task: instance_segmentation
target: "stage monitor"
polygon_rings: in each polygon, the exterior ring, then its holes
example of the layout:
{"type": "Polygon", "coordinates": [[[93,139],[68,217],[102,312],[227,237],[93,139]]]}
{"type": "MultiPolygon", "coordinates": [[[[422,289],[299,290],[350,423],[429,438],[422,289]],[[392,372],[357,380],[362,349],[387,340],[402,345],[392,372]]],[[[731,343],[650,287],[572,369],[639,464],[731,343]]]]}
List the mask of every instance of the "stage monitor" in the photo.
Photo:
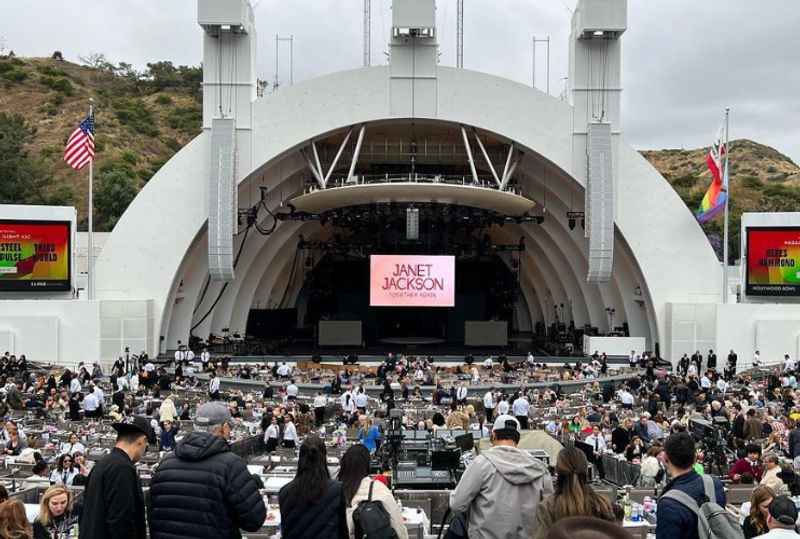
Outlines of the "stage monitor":
{"type": "Polygon", "coordinates": [[[750,296],[800,296],[800,227],[747,227],[746,232],[746,252],[747,256],[746,267],[746,294],[750,296]]]}
{"type": "Polygon", "coordinates": [[[71,223],[67,221],[0,220],[0,292],[15,291],[71,291],[71,223]]]}
{"type": "Polygon", "coordinates": [[[450,256],[405,255],[371,255],[370,260],[370,307],[453,307],[455,303],[455,258],[450,256]]]}

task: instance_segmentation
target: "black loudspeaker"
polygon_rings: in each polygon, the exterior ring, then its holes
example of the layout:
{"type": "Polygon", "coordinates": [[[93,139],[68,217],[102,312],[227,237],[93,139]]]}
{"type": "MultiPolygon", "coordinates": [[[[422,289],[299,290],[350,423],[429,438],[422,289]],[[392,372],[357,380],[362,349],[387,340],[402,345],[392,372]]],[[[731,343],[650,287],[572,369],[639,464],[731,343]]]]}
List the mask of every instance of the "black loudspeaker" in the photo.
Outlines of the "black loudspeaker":
{"type": "Polygon", "coordinates": [[[622,325],[623,331],[625,337],[630,337],[629,326],[628,322],[624,322],[622,325]]]}
{"type": "Polygon", "coordinates": [[[471,355],[467,355],[466,357],[465,355],[464,362],[468,365],[472,365],[474,361],[474,357],[471,355]]]}
{"type": "Polygon", "coordinates": [[[654,353],[655,353],[655,357],[659,359],[661,358],[660,353],[660,349],[659,342],[655,342],[654,353]]]}
{"type": "Polygon", "coordinates": [[[317,363],[317,364],[321,363],[321,357],[318,353],[314,353],[311,358],[312,362],[317,363]]]}

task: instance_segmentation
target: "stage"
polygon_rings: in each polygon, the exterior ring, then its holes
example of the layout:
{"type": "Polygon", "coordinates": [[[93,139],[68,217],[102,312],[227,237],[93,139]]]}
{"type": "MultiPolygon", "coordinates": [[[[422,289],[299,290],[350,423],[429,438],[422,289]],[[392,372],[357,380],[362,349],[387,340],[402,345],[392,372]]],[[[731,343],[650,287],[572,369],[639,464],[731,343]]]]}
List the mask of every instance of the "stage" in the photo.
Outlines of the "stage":
{"type": "MultiPolygon", "coordinates": [[[[295,364],[308,362],[312,362],[316,354],[310,353],[288,355],[274,354],[231,356],[212,355],[212,360],[219,361],[220,357],[228,357],[230,365],[289,363],[295,364]]],[[[318,355],[321,364],[332,365],[343,365],[343,358],[351,353],[357,355],[359,365],[376,367],[385,361],[389,352],[381,354],[361,353],[357,350],[344,353],[323,353],[318,355]]],[[[434,355],[409,353],[410,356],[425,357],[434,363],[443,366],[451,366],[466,365],[465,358],[471,354],[474,360],[473,364],[481,368],[488,355],[475,355],[472,351],[464,350],[463,354],[438,354],[434,355]]],[[[549,366],[563,366],[568,364],[573,366],[579,361],[585,364],[592,359],[586,356],[564,356],[534,355],[535,362],[549,366]]],[[[628,365],[627,356],[608,356],[608,365],[617,368],[628,365]]],[[[527,359],[527,355],[510,354],[505,356],[512,364],[522,362],[527,359]]],[[[173,361],[175,351],[159,356],[157,363],[163,363],[173,361]]],[[[499,365],[501,355],[494,354],[492,357],[495,365],[499,365]]],[[[398,356],[399,352],[393,351],[394,355],[398,356]]],[[[199,361],[197,355],[195,361],[199,361]]]]}

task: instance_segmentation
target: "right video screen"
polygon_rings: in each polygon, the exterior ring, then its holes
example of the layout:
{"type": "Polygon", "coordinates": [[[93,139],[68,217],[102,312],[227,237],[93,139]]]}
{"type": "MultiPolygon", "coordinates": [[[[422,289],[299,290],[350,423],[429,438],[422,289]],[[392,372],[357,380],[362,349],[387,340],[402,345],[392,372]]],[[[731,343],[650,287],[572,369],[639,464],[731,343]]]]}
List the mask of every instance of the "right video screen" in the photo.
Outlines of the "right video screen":
{"type": "Polygon", "coordinates": [[[752,296],[800,296],[800,227],[747,227],[746,232],[746,294],[752,296]]]}

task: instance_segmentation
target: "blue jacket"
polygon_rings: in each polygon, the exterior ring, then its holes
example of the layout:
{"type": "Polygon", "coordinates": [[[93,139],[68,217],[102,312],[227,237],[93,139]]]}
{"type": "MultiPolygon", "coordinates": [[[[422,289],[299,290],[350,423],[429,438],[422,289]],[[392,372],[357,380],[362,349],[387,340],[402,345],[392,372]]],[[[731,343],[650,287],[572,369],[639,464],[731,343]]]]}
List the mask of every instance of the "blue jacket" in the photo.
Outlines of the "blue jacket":
{"type": "Polygon", "coordinates": [[[377,426],[373,426],[365,433],[363,427],[359,432],[359,439],[362,444],[372,453],[376,452],[377,447],[377,443],[379,439],[380,435],[379,430],[377,426]]]}
{"type": "MultiPolygon", "coordinates": [[[[675,500],[661,497],[657,502],[657,513],[656,539],[698,539],[697,526],[697,516],[687,507],[675,500]]],[[[705,500],[704,488],[701,476],[692,471],[674,479],[667,484],[664,490],[664,494],[672,488],[686,493],[694,499],[701,505],[705,500]]],[[[725,508],[726,500],[723,485],[719,479],[714,478],[716,497],[716,502],[725,508]]]]}

